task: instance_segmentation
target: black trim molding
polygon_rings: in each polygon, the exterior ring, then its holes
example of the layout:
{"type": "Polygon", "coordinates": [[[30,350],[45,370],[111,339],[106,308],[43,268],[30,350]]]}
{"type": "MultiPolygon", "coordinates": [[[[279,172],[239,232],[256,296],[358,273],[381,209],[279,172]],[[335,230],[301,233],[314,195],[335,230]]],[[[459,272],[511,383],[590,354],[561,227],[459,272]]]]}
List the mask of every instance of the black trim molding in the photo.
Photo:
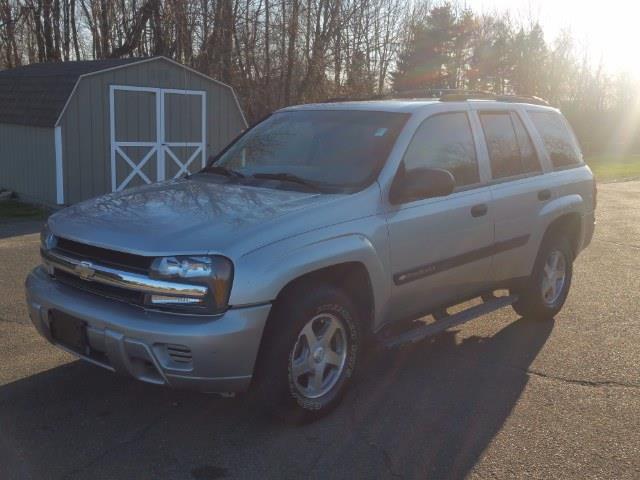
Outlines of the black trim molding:
{"type": "Polygon", "coordinates": [[[419,266],[409,270],[395,274],[393,280],[396,285],[401,285],[454,268],[503,252],[524,246],[528,241],[531,235],[526,235],[517,237],[474,250],[452,257],[432,263],[419,266]]]}

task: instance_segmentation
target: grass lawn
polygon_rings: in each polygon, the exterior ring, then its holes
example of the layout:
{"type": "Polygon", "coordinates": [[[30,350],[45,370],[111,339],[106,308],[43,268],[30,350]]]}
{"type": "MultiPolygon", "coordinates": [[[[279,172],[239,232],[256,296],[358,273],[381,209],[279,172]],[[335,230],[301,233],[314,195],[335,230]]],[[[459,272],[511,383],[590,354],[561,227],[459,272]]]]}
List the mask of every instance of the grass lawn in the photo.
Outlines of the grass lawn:
{"type": "Polygon", "coordinates": [[[47,212],[44,208],[27,204],[13,200],[7,200],[5,201],[0,201],[0,218],[8,218],[39,219],[43,219],[47,217],[47,212]]]}
{"type": "Polygon", "coordinates": [[[629,155],[625,156],[607,155],[598,155],[586,158],[587,163],[593,171],[598,181],[603,182],[629,179],[640,178],[640,155],[629,155]]]}

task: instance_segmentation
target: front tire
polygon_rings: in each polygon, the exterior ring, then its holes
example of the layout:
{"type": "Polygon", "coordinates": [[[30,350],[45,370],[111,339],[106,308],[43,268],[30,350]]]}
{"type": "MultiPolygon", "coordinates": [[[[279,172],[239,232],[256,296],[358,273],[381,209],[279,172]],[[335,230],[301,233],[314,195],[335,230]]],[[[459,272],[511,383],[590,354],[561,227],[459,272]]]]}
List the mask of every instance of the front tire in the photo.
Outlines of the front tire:
{"type": "Polygon", "coordinates": [[[524,286],[517,291],[519,299],[513,306],[514,310],[521,316],[539,319],[551,319],[562,309],[571,286],[574,255],[568,239],[562,235],[549,235],[543,241],[538,254],[532,275],[527,280],[524,286]]]}
{"type": "Polygon", "coordinates": [[[340,289],[327,284],[308,283],[291,288],[276,304],[267,325],[256,367],[255,391],[259,401],[279,418],[296,423],[306,422],[324,416],[339,404],[354,374],[361,348],[362,336],[358,311],[351,299],[340,289]]]}

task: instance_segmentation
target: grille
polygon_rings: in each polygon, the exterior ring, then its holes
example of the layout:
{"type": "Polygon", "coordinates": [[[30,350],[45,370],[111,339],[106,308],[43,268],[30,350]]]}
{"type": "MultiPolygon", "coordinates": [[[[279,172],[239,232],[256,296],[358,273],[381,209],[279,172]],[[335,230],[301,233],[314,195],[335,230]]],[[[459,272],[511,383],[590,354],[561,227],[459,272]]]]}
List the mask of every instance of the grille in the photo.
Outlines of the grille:
{"type": "Polygon", "coordinates": [[[189,348],[185,346],[179,345],[167,345],[167,351],[172,360],[179,363],[190,363],[192,360],[192,354],[189,348]]]}
{"type": "Polygon", "coordinates": [[[144,305],[144,294],[126,289],[84,280],[61,270],[55,269],[54,273],[57,280],[66,285],[75,288],[91,293],[105,297],[138,305],[144,305]]]}
{"type": "Polygon", "coordinates": [[[57,239],[56,250],[73,257],[91,261],[108,266],[123,268],[128,270],[147,273],[154,258],[120,252],[89,245],[58,237],[57,239]]]}

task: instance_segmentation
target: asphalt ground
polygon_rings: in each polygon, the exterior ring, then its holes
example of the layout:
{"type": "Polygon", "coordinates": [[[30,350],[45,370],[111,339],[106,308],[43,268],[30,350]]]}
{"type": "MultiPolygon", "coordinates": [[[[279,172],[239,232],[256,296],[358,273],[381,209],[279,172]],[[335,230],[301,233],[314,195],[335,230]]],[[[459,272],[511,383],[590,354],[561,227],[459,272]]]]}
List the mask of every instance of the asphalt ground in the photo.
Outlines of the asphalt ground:
{"type": "Polygon", "coordinates": [[[519,318],[510,308],[412,346],[371,356],[361,369],[355,384],[335,413],[317,423],[299,427],[277,423],[258,413],[245,398],[228,399],[143,384],[83,363],[47,344],[30,325],[23,299],[23,281],[29,270],[38,263],[38,223],[0,221],[0,479],[82,479],[353,478],[584,478],[640,479],[640,182],[600,185],[597,232],[590,248],[576,261],[573,287],[564,310],[552,321],[519,318]]]}

